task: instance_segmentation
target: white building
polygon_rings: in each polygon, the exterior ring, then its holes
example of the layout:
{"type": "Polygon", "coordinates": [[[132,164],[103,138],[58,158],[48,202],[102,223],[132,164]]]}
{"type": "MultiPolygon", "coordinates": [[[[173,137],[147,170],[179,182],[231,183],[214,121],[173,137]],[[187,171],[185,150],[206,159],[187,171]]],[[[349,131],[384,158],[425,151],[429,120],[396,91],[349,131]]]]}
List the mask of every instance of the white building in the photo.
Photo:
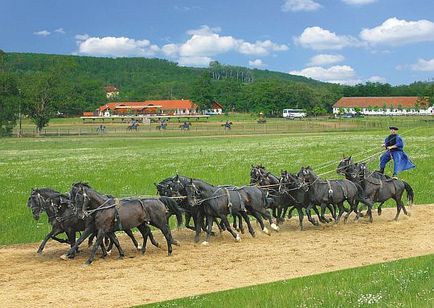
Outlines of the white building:
{"type": "Polygon", "coordinates": [[[343,97],[336,102],[333,106],[333,114],[350,113],[354,114],[358,111],[365,115],[384,115],[388,116],[409,115],[434,115],[434,111],[427,97],[424,98],[415,96],[413,97],[343,97]]]}

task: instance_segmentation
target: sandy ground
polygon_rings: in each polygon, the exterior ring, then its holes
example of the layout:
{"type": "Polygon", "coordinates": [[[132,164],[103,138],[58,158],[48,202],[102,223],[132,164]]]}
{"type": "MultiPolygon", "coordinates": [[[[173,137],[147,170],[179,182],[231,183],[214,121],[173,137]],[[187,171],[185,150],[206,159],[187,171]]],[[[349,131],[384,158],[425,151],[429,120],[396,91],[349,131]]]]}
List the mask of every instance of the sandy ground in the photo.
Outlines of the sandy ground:
{"type": "MultiPolygon", "coordinates": [[[[174,237],[182,242],[182,247],[174,247],[174,256],[168,257],[165,249],[150,247],[144,256],[134,250],[129,239],[120,234],[120,238],[127,255],[123,260],[117,259],[117,250],[104,260],[99,258],[90,266],[82,265],[89,253],[85,248],[75,260],[63,261],[58,257],[67,250],[65,245],[49,242],[42,256],[35,254],[39,243],[0,247],[0,307],[45,306],[61,306],[123,307],[165,300],[251,285],[381,262],[434,253],[434,204],[410,207],[411,217],[401,215],[399,222],[391,221],[396,209],[385,209],[380,217],[375,214],[373,224],[363,222],[315,227],[307,223],[305,231],[298,231],[297,218],[285,223],[280,232],[268,236],[259,232],[259,227],[254,225],[258,235],[254,239],[248,234],[243,235],[241,242],[236,243],[228,233],[212,238],[210,247],[193,243],[193,232],[184,229],[173,231],[174,237]]],[[[161,233],[155,232],[159,241],[163,243],[161,233]]]]}

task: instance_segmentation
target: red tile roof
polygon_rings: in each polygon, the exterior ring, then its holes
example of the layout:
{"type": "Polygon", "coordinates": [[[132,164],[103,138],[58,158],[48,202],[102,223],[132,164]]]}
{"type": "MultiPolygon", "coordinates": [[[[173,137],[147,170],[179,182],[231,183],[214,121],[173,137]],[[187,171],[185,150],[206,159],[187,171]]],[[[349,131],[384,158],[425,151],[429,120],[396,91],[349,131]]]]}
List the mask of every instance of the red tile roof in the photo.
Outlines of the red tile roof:
{"type": "Polygon", "coordinates": [[[139,108],[144,108],[152,106],[155,106],[163,110],[186,109],[194,109],[198,107],[192,101],[188,100],[148,100],[141,102],[111,102],[99,107],[100,112],[108,109],[113,110],[120,106],[130,106],[135,109],[139,108]]]}
{"type": "MultiPolygon", "coordinates": [[[[396,108],[400,107],[405,108],[410,108],[415,107],[416,102],[421,98],[413,95],[413,97],[343,97],[336,102],[333,106],[335,108],[344,107],[357,107],[361,108],[374,107],[382,107],[385,105],[388,107],[392,105],[396,108]]],[[[428,98],[424,98],[428,102],[428,98]]]]}

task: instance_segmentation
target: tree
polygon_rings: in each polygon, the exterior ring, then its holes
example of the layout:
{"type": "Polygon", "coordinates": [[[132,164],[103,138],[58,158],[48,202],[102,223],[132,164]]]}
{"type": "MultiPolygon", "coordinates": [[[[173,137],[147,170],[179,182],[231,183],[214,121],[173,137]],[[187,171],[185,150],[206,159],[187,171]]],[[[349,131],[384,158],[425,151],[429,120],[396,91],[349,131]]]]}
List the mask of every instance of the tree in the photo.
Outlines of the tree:
{"type": "Polygon", "coordinates": [[[214,100],[213,86],[212,88],[211,78],[207,71],[199,77],[193,86],[191,99],[195,103],[202,109],[206,109],[210,107],[212,103],[215,99],[214,100]]]}
{"type": "MultiPolygon", "coordinates": [[[[19,98],[19,90],[17,86],[17,82],[15,76],[10,73],[0,71],[0,136],[6,136],[11,134],[13,128],[16,124],[18,110],[18,106],[17,102],[19,98]]],[[[0,60],[1,62],[1,55],[0,60]]]]}

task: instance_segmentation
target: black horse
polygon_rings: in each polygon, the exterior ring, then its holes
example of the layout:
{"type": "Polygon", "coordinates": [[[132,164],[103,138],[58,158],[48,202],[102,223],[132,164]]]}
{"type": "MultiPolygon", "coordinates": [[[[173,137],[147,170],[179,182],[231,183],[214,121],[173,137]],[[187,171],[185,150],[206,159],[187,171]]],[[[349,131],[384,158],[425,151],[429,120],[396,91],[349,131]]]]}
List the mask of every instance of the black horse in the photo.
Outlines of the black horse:
{"type": "Polygon", "coordinates": [[[36,253],[41,254],[47,242],[50,238],[62,243],[68,243],[72,246],[74,245],[76,238],[76,232],[84,230],[84,221],[78,219],[76,213],[75,207],[70,201],[67,195],[62,194],[49,188],[43,188],[39,189],[33,189],[27,203],[27,207],[31,208],[34,219],[39,220],[41,213],[45,211],[48,217],[48,222],[52,225],[52,230],[46,235],[36,253]],[[66,233],[68,240],[61,239],[56,237],[56,236],[62,233],[66,233]]]}
{"type": "Polygon", "coordinates": [[[267,191],[269,200],[268,205],[272,211],[273,217],[275,217],[278,225],[284,222],[284,218],[290,204],[290,200],[288,200],[288,196],[280,193],[279,189],[280,185],[280,179],[267,170],[264,166],[260,165],[255,166],[253,164],[250,173],[250,184],[259,186],[267,191]]]}
{"type": "MultiPolygon", "coordinates": [[[[82,207],[85,200],[87,201],[87,195],[84,190],[88,188],[91,189],[88,184],[79,182],[80,183],[74,183],[72,186],[69,194],[72,201],[75,204],[77,213],[79,219],[84,220],[85,227],[80,237],[77,241],[66,254],[61,256],[62,259],[73,258],[78,249],[79,245],[88,237],[92,235],[92,237],[96,234],[97,230],[95,224],[94,215],[83,215],[82,207]],[[79,205],[81,209],[79,212],[79,205]]],[[[131,239],[133,243],[136,248],[141,251],[143,248],[143,246],[139,245],[130,229],[124,229],[124,231],[131,239]]],[[[111,240],[111,242],[108,249],[110,250],[114,243],[117,247],[120,255],[123,255],[123,251],[116,245],[117,240],[118,239],[114,240],[116,237],[114,233],[109,233],[111,234],[107,234],[107,238],[111,240]]],[[[158,246],[158,243],[153,239],[152,234],[149,234],[150,238],[154,245],[158,246]]],[[[110,196],[105,195],[100,197],[105,200],[113,198],[110,196]]],[[[103,256],[107,256],[104,248],[103,250],[103,256]]],[[[92,242],[89,240],[89,244],[92,242]]]]}
{"type": "Polygon", "coordinates": [[[345,210],[343,206],[344,201],[347,201],[350,205],[350,210],[345,217],[345,221],[353,210],[358,217],[357,205],[359,201],[368,206],[368,211],[367,213],[371,222],[372,222],[372,202],[366,198],[362,187],[358,184],[345,179],[343,180],[323,180],[316,175],[310,167],[305,168],[303,166],[297,175],[308,187],[308,191],[309,205],[306,210],[309,211],[312,206],[316,204],[321,206],[321,217],[325,219],[324,215],[327,205],[331,204],[338,207],[339,211],[339,215],[336,217],[335,211],[331,211],[336,224],[340,219],[345,210]]]}
{"type": "MultiPolygon", "coordinates": [[[[302,231],[303,229],[303,217],[304,219],[303,209],[306,209],[309,204],[308,193],[308,186],[304,185],[297,176],[290,173],[286,171],[282,171],[281,176],[279,189],[279,193],[283,196],[287,197],[289,202],[292,206],[288,214],[288,219],[292,218],[292,213],[294,209],[297,209],[299,220],[299,226],[302,231]]],[[[318,222],[311,216],[310,211],[305,211],[309,221],[314,225],[318,226],[318,222]]],[[[313,208],[318,217],[321,222],[322,219],[318,211],[318,209],[314,206],[313,208]]]]}
{"type": "Polygon", "coordinates": [[[168,248],[168,255],[172,254],[172,244],[178,244],[173,239],[171,235],[170,229],[167,223],[166,208],[162,202],[156,199],[124,199],[110,198],[97,192],[86,185],[81,184],[80,189],[77,194],[77,207],[79,215],[83,216],[91,216],[94,220],[94,225],[97,232],[97,240],[91,251],[91,255],[86,263],[90,264],[95,257],[96,249],[106,234],[111,238],[118,249],[121,258],[125,255],[114,233],[115,231],[124,230],[128,230],[137,226],[143,237],[143,245],[141,250],[143,254],[146,249],[147,238],[150,237],[151,241],[155,246],[160,247],[153,237],[151,231],[148,225],[152,225],[161,230],[166,239],[168,248]]]}
{"type": "Polygon", "coordinates": [[[405,215],[410,216],[410,214],[406,209],[404,204],[402,201],[402,196],[405,190],[407,193],[408,204],[411,205],[414,199],[414,192],[411,186],[407,182],[400,180],[391,178],[377,171],[371,172],[368,169],[365,163],[353,163],[351,156],[341,160],[337,168],[337,172],[344,175],[349,180],[359,184],[363,187],[365,195],[372,203],[379,202],[378,211],[378,215],[381,215],[381,206],[389,199],[395,200],[397,208],[397,212],[395,218],[397,221],[402,208],[405,215]]]}
{"type": "MultiPolygon", "coordinates": [[[[269,234],[268,230],[265,226],[262,219],[264,217],[269,221],[271,226],[275,231],[280,230],[272,220],[270,213],[266,209],[267,200],[266,199],[266,193],[257,187],[249,186],[238,188],[227,186],[213,186],[201,180],[195,180],[191,179],[189,184],[184,186],[187,193],[187,201],[191,206],[198,207],[202,209],[199,213],[205,215],[207,219],[207,236],[203,244],[207,245],[211,234],[212,223],[215,218],[219,218],[223,222],[225,229],[230,232],[237,242],[241,240],[240,235],[232,230],[227,218],[229,214],[240,216],[244,219],[252,236],[256,235],[250,223],[249,214],[255,217],[259,223],[264,233],[269,234]]],[[[196,225],[196,235],[195,240],[199,241],[200,226],[196,225]]],[[[204,219],[198,219],[199,223],[204,219]]]]}

